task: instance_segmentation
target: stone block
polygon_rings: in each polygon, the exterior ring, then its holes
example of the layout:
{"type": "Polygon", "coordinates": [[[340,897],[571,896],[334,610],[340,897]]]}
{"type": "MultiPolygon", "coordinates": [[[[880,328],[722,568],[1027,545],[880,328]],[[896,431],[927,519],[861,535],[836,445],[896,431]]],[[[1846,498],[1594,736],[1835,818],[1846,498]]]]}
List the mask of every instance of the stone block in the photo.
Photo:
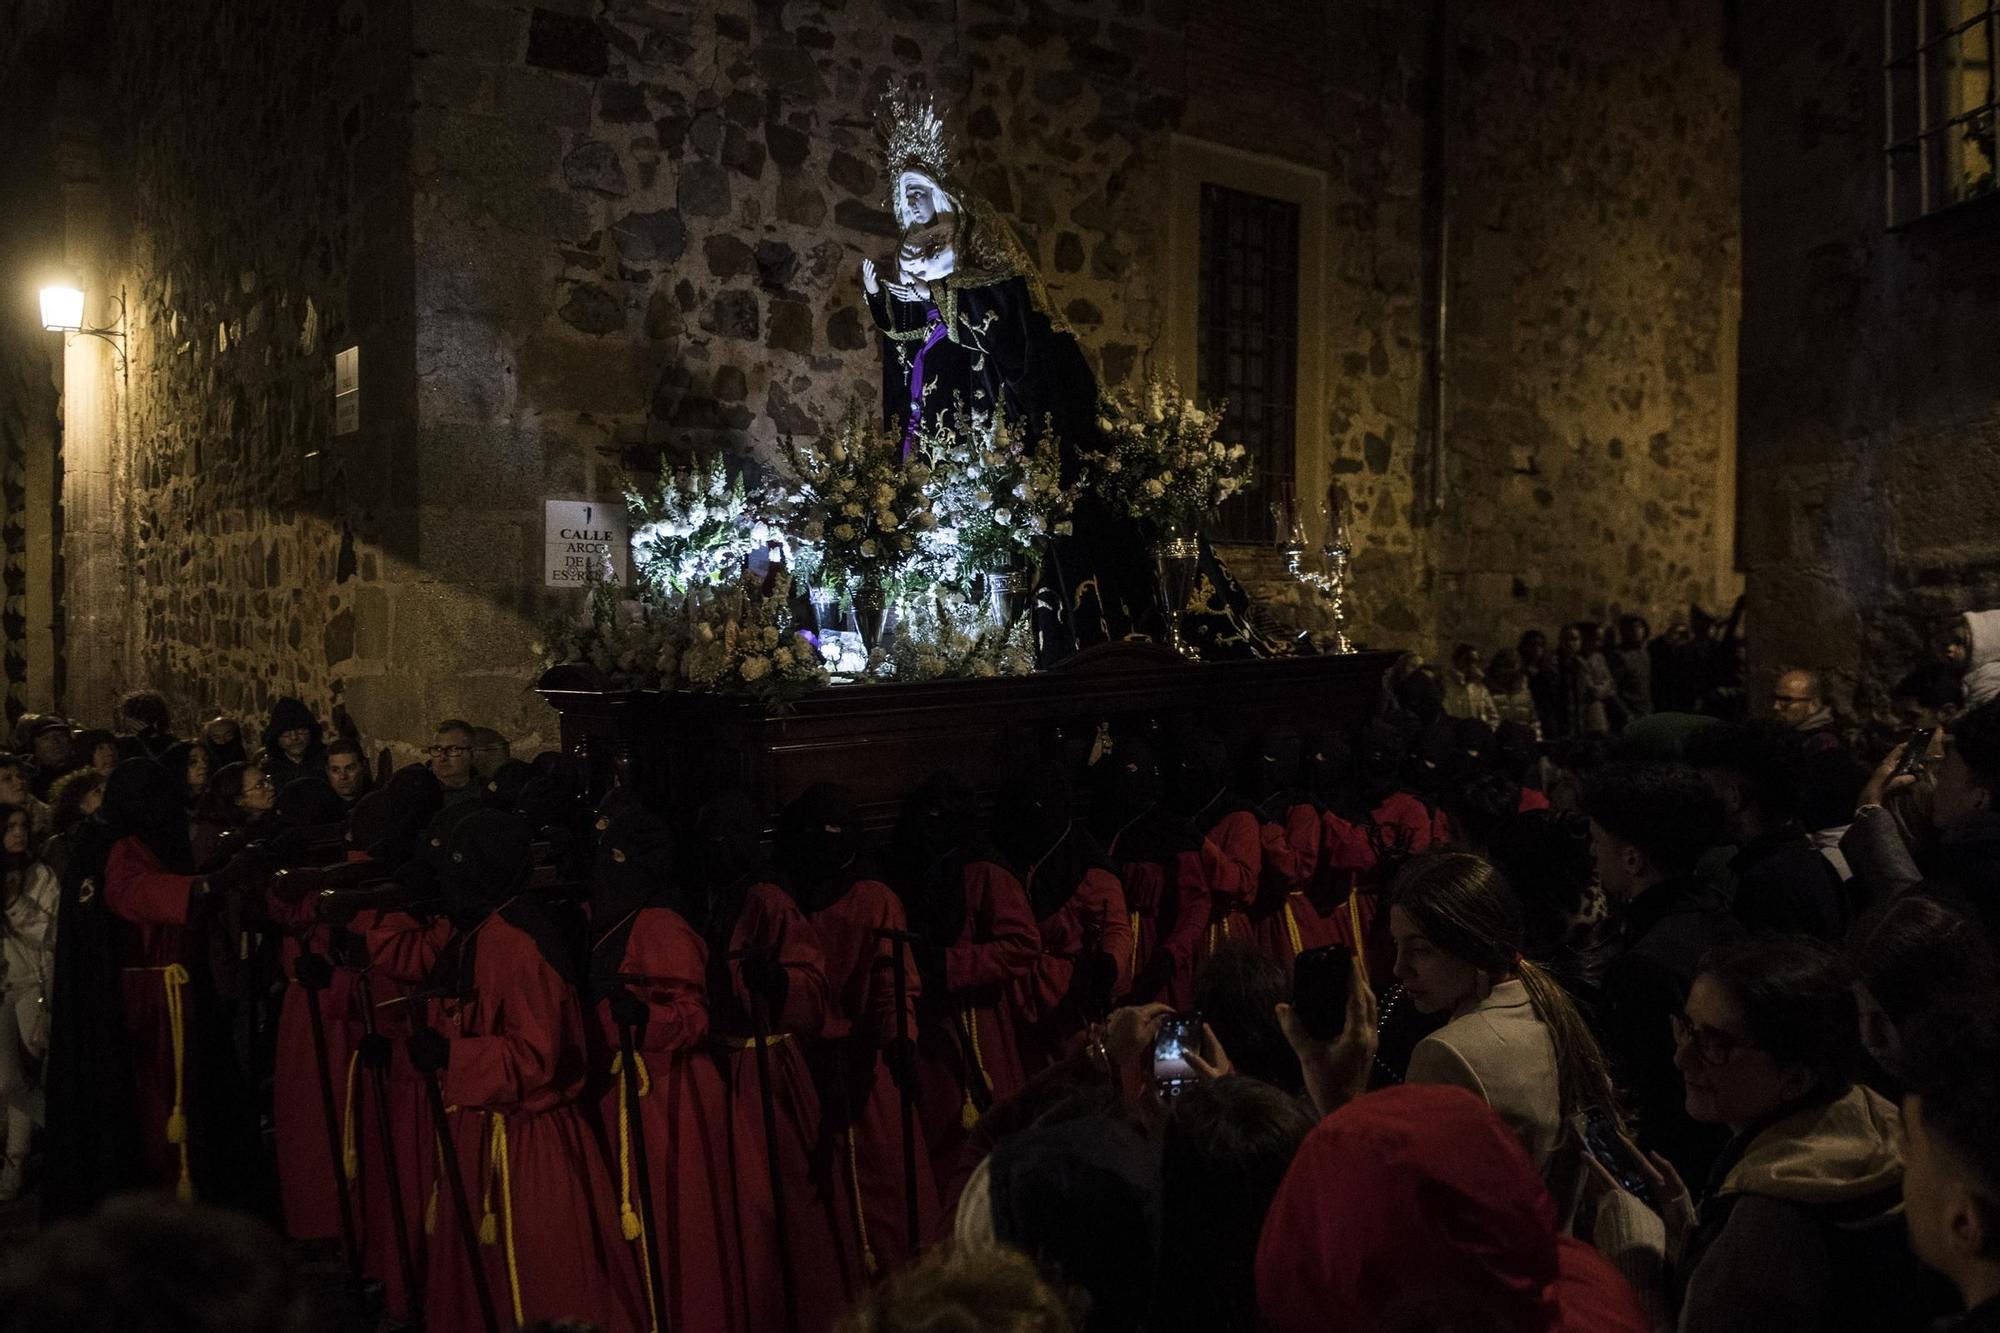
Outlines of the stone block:
{"type": "Polygon", "coordinates": [[[730,208],[731,190],[728,170],[719,163],[704,161],[691,161],[683,164],[677,185],[677,201],[681,212],[688,216],[718,218],[726,216],[730,208]]]}
{"type": "Polygon", "coordinates": [[[700,325],[704,330],[726,338],[754,341],[758,337],[760,324],[758,302],[754,292],[736,290],[723,292],[716,295],[701,316],[700,325]]]}
{"type": "Polygon", "coordinates": [[[530,66],[601,78],[609,70],[610,42],[603,30],[590,17],[556,12],[538,7],[533,12],[528,25],[526,60],[530,66]]]}
{"type": "Polygon", "coordinates": [[[506,416],[514,407],[515,373],[511,351],[495,326],[486,320],[434,315],[420,323],[416,345],[418,408],[424,420],[491,420],[506,416]]]}
{"type": "Polygon", "coordinates": [[[767,345],[774,350],[790,352],[803,356],[812,353],[813,329],[812,308],[808,303],[774,299],[770,304],[767,345]]]}
{"type": "Polygon", "coordinates": [[[558,313],[564,322],[582,333],[600,335],[621,331],[626,327],[626,315],[623,305],[617,297],[598,286],[580,283],[573,286],[558,313]]]}
{"type": "Polygon", "coordinates": [[[541,333],[530,338],[519,351],[520,407],[540,411],[571,410],[607,416],[644,410],[645,398],[644,379],[637,347],[621,340],[582,340],[568,334],[541,333]]]}
{"type": "Polygon", "coordinates": [[[500,114],[524,121],[569,129],[584,129],[590,125],[592,105],[589,85],[577,79],[539,69],[512,67],[491,71],[491,86],[495,108],[500,114]]]}
{"type": "Polygon", "coordinates": [[[617,151],[611,144],[598,140],[586,140],[573,148],[564,158],[562,163],[564,180],[572,189],[587,190],[613,197],[628,195],[630,189],[622,161],[617,151]]]}
{"type": "Polygon", "coordinates": [[[635,264],[670,263],[679,259],[685,248],[685,226],[679,214],[669,209],[625,214],[612,225],[612,240],[624,262],[635,264]]]}
{"type": "Polygon", "coordinates": [[[412,40],[414,50],[420,54],[437,54],[498,64],[514,61],[520,54],[527,22],[519,10],[499,9],[453,0],[423,0],[412,7],[412,40]]]}

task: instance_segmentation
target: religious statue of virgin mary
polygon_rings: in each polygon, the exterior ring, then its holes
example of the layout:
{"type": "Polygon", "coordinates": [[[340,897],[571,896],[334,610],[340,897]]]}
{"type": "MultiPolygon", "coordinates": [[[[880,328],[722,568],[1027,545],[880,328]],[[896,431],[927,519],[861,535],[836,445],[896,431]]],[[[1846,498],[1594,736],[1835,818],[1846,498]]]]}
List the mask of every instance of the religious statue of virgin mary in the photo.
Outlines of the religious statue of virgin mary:
{"type": "MultiPolygon", "coordinates": [[[[1050,428],[1061,441],[1065,478],[1074,478],[1080,456],[1101,452],[1096,379],[1069,327],[1051,301],[1037,267],[1010,224],[958,174],[951,138],[929,97],[897,86],[885,97],[885,172],[901,239],[893,256],[861,263],[861,282],[882,342],[883,420],[903,426],[906,457],[920,429],[929,429],[962,404],[970,412],[1003,414],[1020,440],[1050,428]]],[[[1034,601],[1038,655],[1045,664],[1107,639],[1154,639],[1161,624],[1145,562],[1145,542],[1135,525],[1086,492],[1079,502],[1072,536],[1050,542],[1034,601]]]]}

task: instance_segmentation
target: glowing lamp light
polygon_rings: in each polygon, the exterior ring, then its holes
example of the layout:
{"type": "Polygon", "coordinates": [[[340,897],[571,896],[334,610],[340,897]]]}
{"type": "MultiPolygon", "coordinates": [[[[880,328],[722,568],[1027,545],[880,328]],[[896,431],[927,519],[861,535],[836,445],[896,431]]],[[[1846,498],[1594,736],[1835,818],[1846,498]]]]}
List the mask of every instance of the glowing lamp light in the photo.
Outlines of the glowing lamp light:
{"type": "Polygon", "coordinates": [[[46,330],[56,332],[80,332],[84,327],[83,318],[85,295],[83,291],[73,286],[57,285],[42,288],[40,292],[40,304],[42,323],[46,330]]]}

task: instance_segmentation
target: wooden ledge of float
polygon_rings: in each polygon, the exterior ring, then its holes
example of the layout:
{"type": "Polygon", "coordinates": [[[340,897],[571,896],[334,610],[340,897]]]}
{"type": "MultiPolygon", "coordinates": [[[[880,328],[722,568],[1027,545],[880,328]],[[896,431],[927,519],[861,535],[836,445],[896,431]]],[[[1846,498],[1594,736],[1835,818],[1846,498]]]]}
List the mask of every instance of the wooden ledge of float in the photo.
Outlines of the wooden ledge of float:
{"type": "Polygon", "coordinates": [[[950,768],[987,796],[1017,765],[1060,749],[1081,763],[1100,721],[1129,727],[1194,715],[1218,731],[1236,754],[1261,729],[1284,725],[1302,734],[1354,727],[1376,709],[1382,677],[1399,653],[1386,651],[1195,663],[1151,643],[1120,643],[1085,650],[1051,669],[1023,676],[830,686],[775,709],[736,695],[605,688],[604,677],[588,664],[561,665],[545,672],[535,688],[561,716],[562,748],[585,762],[595,793],[617,780],[669,808],[697,804],[706,791],[736,786],[771,811],[815,782],[838,782],[852,789],[869,824],[886,828],[906,792],[930,772],[950,768]]]}

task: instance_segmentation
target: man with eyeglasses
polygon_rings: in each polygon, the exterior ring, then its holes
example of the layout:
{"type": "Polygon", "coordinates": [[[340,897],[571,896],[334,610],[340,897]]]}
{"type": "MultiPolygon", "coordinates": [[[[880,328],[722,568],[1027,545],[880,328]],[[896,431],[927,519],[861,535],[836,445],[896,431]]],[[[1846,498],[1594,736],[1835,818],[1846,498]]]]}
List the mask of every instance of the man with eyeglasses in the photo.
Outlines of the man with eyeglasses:
{"type": "Polygon", "coordinates": [[[434,742],[429,750],[429,765],[443,790],[444,801],[447,806],[478,797],[481,788],[474,780],[474,728],[462,719],[448,719],[438,725],[434,742]]]}

